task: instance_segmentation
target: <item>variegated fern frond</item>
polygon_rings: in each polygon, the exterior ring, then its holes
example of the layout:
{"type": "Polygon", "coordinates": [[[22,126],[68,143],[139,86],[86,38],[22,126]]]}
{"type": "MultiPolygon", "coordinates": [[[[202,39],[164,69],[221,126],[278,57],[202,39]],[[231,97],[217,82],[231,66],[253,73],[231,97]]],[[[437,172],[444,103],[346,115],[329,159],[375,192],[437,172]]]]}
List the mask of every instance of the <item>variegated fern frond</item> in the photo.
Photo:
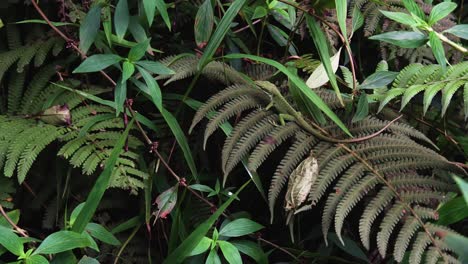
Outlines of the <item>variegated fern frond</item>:
{"type": "MultiPolygon", "coordinates": [[[[365,208],[360,219],[359,232],[362,243],[368,249],[375,238],[380,253],[384,258],[392,248],[394,258],[400,262],[405,252],[411,250],[410,259],[412,263],[420,263],[424,254],[432,260],[456,260],[442,236],[453,231],[430,222],[438,218],[436,208],[439,203],[446,200],[448,192],[456,191],[456,188],[446,174],[450,172],[463,174],[463,170],[421,143],[430,141],[424,134],[403,123],[392,123],[384,132],[373,138],[361,142],[340,144],[323,141],[310,134],[298,123],[292,120],[280,124],[280,112],[274,107],[269,106],[268,94],[254,85],[243,84],[231,86],[215,95],[199,109],[192,124],[192,128],[201,121],[201,117],[210,112],[217,111],[211,117],[205,132],[205,141],[219,125],[236,115],[238,122],[226,140],[222,151],[221,164],[224,174],[224,180],[243,159],[247,159],[249,169],[254,171],[271,162],[266,162],[274,151],[288,145],[288,149],[280,161],[272,178],[268,195],[270,209],[273,217],[276,202],[284,187],[289,180],[286,200],[288,201],[286,209],[291,216],[306,210],[315,208],[319,201],[326,199],[322,220],[322,228],[325,239],[332,224],[340,240],[344,221],[359,202],[366,202],[365,208]],[[305,176],[292,171],[305,164],[319,164],[315,173],[308,174],[309,180],[301,181],[305,176]],[[305,157],[313,157],[314,163],[305,157]]],[[[369,117],[361,121],[349,124],[349,128],[353,135],[360,137],[373,134],[389,122],[373,117],[369,117]]],[[[322,128],[330,137],[343,138],[347,136],[336,125],[330,124],[322,128]]],[[[300,171],[312,171],[301,167],[300,171]]]]}

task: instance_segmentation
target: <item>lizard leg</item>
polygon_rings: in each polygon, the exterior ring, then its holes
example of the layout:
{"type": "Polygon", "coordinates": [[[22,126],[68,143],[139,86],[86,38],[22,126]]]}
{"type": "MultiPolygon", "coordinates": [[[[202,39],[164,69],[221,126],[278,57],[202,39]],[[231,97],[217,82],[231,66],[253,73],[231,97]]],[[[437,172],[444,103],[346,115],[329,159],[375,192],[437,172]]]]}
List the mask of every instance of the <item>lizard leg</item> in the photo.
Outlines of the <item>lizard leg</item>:
{"type": "Polygon", "coordinates": [[[285,121],[294,121],[296,120],[294,116],[287,114],[279,114],[279,120],[281,124],[282,125],[284,126],[285,125],[285,121]]]}

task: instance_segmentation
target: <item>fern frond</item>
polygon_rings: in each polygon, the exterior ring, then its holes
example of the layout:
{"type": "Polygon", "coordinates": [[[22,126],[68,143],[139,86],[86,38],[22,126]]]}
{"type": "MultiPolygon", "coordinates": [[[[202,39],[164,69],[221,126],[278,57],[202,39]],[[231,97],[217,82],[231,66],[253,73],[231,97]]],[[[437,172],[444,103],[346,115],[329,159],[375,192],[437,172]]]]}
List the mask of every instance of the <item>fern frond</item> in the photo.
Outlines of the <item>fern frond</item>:
{"type": "Polygon", "coordinates": [[[14,72],[11,73],[10,80],[8,86],[8,114],[11,114],[16,113],[17,109],[19,108],[21,99],[23,92],[24,82],[25,84],[26,72],[18,73],[14,71],[14,72]]]}
{"type": "Polygon", "coordinates": [[[379,252],[382,257],[386,256],[387,247],[389,242],[390,236],[393,232],[393,230],[402,217],[406,214],[405,204],[397,202],[386,214],[382,221],[380,226],[380,230],[377,235],[377,245],[379,252]]]}
{"type": "Polygon", "coordinates": [[[35,75],[24,92],[23,99],[21,103],[20,114],[31,114],[30,109],[33,108],[35,99],[42,91],[48,84],[50,80],[56,73],[55,65],[48,65],[42,68],[41,68],[39,72],[35,75]]]}
{"type": "Polygon", "coordinates": [[[21,72],[23,71],[25,66],[30,64],[37,51],[38,51],[43,43],[41,42],[36,42],[31,45],[26,47],[24,51],[21,55],[18,61],[17,66],[17,72],[21,72]]]}

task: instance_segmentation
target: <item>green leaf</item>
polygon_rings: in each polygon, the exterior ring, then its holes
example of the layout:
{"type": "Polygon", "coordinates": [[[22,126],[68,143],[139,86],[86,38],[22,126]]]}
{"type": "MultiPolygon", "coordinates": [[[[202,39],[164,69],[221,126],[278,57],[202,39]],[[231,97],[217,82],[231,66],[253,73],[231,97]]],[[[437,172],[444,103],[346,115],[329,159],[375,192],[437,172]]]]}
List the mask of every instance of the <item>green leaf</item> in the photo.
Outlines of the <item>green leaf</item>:
{"type": "MultiPolygon", "coordinates": [[[[306,83],[309,88],[314,89],[318,88],[326,84],[329,80],[328,74],[327,74],[323,63],[320,63],[320,64],[312,73],[307,80],[306,83]]],[[[331,64],[333,73],[337,71],[339,65],[339,61],[341,52],[341,47],[329,60],[331,64]]]]}
{"type": "Polygon", "coordinates": [[[149,26],[151,26],[153,22],[155,14],[156,5],[156,1],[154,0],[143,0],[143,6],[146,16],[149,26]]]}
{"type": "Polygon", "coordinates": [[[339,118],[328,106],[325,102],[306,85],[303,80],[296,75],[292,73],[284,66],[280,63],[274,60],[268,59],[253,55],[245,54],[231,54],[224,56],[224,58],[231,59],[240,59],[245,58],[264,63],[273,66],[287,76],[291,82],[295,84],[307,98],[309,100],[320,109],[348,135],[351,136],[351,134],[347,128],[344,124],[339,118]]]}
{"type": "Polygon", "coordinates": [[[214,190],[210,187],[205,185],[199,184],[192,184],[194,185],[190,185],[189,188],[203,192],[208,192],[206,193],[214,192],[214,190]]]}
{"type": "Polygon", "coordinates": [[[225,259],[227,260],[229,264],[242,264],[242,260],[239,252],[237,248],[232,244],[230,242],[219,240],[217,242],[223,254],[225,259]]]}
{"type": "MultiPolygon", "coordinates": [[[[29,20],[24,20],[12,23],[13,24],[41,24],[48,25],[48,22],[44,20],[40,19],[27,19],[29,20]]],[[[74,23],[64,22],[58,22],[50,21],[51,24],[57,27],[66,26],[76,26],[78,25],[74,23]]],[[[1,20],[0,18],[0,22],[1,24],[1,20]]]]}
{"type": "Polygon", "coordinates": [[[79,264],[99,264],[98,260],[96,260],[96,259],[85,256],[83,256],[78,263],[79,264]]]}
{"type": "Polygon", "coordinates": [[[433,25],[440,20],[447,16],[456,9],[457,5],[456,3],[450,2],[442,2],[433,7],[429,16],[429,25],[431,26],[433,25]]]}
{"type": "Polygon", "coordinates": [[[460,177],[454,176],[453,177],[458,186],[462,192],[464,198],[467,204],[468,204],[468,183],[460,177]]]}
{"type": "Polygon", "coordinates": [[[205,264],[222,264],[221,260],[218,254],[217,253],[216,249],[212,249],[209,254],[206,260],[205,264]]]}
{"type": "Polygon", "coordinates": [[[250,182],[249,180],[239,188],[239,190],[234,194],[225,202],[206,220],[195,229],[169,256],[165,259],[164,264],[175,264],[182,263],[185,258],[191,253],[198,244],[201,239],[206,236],[207,233],[219,217],[227,208],[234,200],[238,195],[250,182]]]}
{"type": "Polygon", "coordinates": [[[227,224],[220,230],[219,234],[223,236],[232,237],[236,237],[243,236],[248,234],[253,233],[265,227],[249,219],[245,218],[241,218],[232,221],[227,224]]]}
{"type": "Polygon", "coordinates": [[[442,42],[434,32],[430,32],[429,35],[429,40],[434,56],[443,69],[444,72],[446,68],[446,63],[445,50],[444,50],[442,42]]]}
{"type": "Polygon", "coordinates": [[[138,42],[135,44],[137,44],[144,41],[148,38],[145,30],[141,24],[140,23],[138,17],[134,16],[133,15],[130,19],[129,30],[134,39],[138,42]]]}
{"type": "Polygon", "coordinates": [[[426,20],[426,16],[424,12],[414,0],[402,0],[403,3],[406,9],[417,16],[418,17],[423,20],[426,20]]]}
{"type": "Polygon", "coordinates": [[[98,55],[93,55],[89,57],[80,64],[73,72],[74,73],[81,73],[96,72],[104,69],[108,67],[121,61],[123,59],[119,56],[114,54],[96,54],[98,55]]]}
{"type": "Polygon", "coordinates": [[[86,226],[90,221],[100,202],[109,184],[112,173],[125,143],[129,132],[134,120],[132,120],[129,124],[116,143],[110,155],[105,164],[103,172],[99,175],[97,180],[90,192],[83,207],[76,220],[73,226],[71,230],[79,233],[83,232],[86,226]]]}
{"type": "Polygon", "coordinates": [[[402,24],[403,24],[411,26],[415,26],[417,25],[417,21],[410,15],[402,12],[393,12],[381,10],[379,10],[382,14],[391,19],[402,24]]]}
{"type": "Polygon", "coordinates": [[[135,70],[135,68],[134,64],[128,61],[125,61],[123,64],[123,69],[122,78],[121,82],[123,83],[127,81],[133,74],[135,70]]]}
{"type": "Polygon", "coordinates": [[[112,45],[112,19],[111,10],[110,6],[106,6],[103,8],[104,18],[102,22],[104,31],[109,47],[113,46],[112,45]]]}
{"type": "Polygon", "coordinates": [[[150,41],[150,39],[146,39],[146,40],[140,43],[139,43],[130,49],[130,51],[128,55],[128,59],[132,62],[135,62],[141,59],[145,54],[147,49],[148,49],[150,41]]]}
{"type": "Polygon", "coordinates": [[[115,88],[114,93],[115,103],[116,115],[119,115],[123,110],[124,105],[127,94],[127,83],[119,80],[115,88]]]}
{"type": "Polygon", "coordinates": [[[25,263],[28,264],[49,264],[49,261],[44,257],[40,255],[33,255],[31,256],[30,256],[25,259],[25,263]]]}
{"type": "Polygon", "coordinates": [[[161,90],[158,84],[151,74],[147,71],[141,67],[137,66],[138,71],[139,71],[146,83],[148,89],[148,93],[151,97],[152,101],[158,109],[162,109],[162,95],[161,90]]]}
{"type": "Polygon", "coordinates": [[[428,40],[427,36],[420,32],[406,31],[394,31],[376,35],[372,36],[368,39],[377,40],[385,42],[404,48],[417,48],[425,44],[428,40]]]}
{"type": "Polygon", "coordinates": [[[83,208],[85,204],[84,202],[76,206],[74,210],[72,211],[69,222],[70,226],[73,226],[78,216],[83,208]]]}
{"type": "Polygon", "coordinates": [[[94,41],[96,37],[100,27],[101,7],[100,5],[94,5],[88,12],[80,26],[79,35],[80,42],[79,47],[85,54],[88,51],[94,41]]]}
{"type": "Polygon", "coordinates": [[[352,25],[353,33],[355,32],[363,26],[364,22],[364,17],[359,8],[355,8],[353,9],[352,20],[352,25]]]}
{"type": "Polygon", "coordinates": [[[4,247],[10,252],[17,256],[23,255],[24,254],[23,245],[20,239],[12,230],[12,229],[1,226],[0,227],[0,245],[4,247]]]}
{"type": "Polygon", "coordinates": [[[211,0],[205,0],[201,6],[198,9],[195,19],[194,28],[195,40],[198,47],[204,47],[208,42],[210,38],[213,29],[214,21],[213,6],[212,8],[211,0]]]}
{"type": "MultiPolygon", "coordinates": [[[[9,218],[13,223],[17,224],[19,220],[20,215],[20,211],[17,209],[15,210],[13,210],[6,213],[9,218]]],[[[0,226],[6,227],[7,228],[11,228],[11,226],[9,222],[7,221],[3,215],[0,215],[0,226]]]]}
{"type": "Polygon", "coordinates": [[[367,97],[366,93],[362,93],[359,98],[359,99],[356,112],[352,120],[353,123],[356,122],[363,120],[364,118],[368,116],[369,112],[368,100],[367,97]]]}
{"type": "Polygon", "coordinates": [[[252,19],[257,19],[265,17],[268,13],[267,9],[265,7],[261,6],[257,6],[254,11],[253,15],[251,19],[254,20],[252,19]]]}
{"type": "Polygon", "coordinates": [[[231,23],[243,6],[247,0],[234,0],[220,21],[207,46],[202,56],[199,61],[198,66],[198,70],[201,70],[212,58],[225,36],[229,30],[231,23]]]}
{"type": "Polygon", "coordinates": [[[201,254],[208,250],[209,249],[211,245],[213,240],[207,237],[203,237],[196,247],[192,250],[192,252],[187,256],[192,256],[201,254]]]}
{"type": "Polygon", "coordinates": [[[322,30],[319,25],[313,17],[307,14],[306,18],[308,27],[309,27],[310,34],[318,51],[320,59],[324,67],[329,79],[332,86],[338,98],[342,105],[344,105],[342,97],[337,83],[335,74],[334,74],[330,59],[330,57],[328,49],[328,45],[324,34],[322,30]]]}
{"type": "Polygon", "coordinates": [[[165,23],[168,29],[171,30],[171,22],[167,12],[166,3],[165,4],[164,0],[154,0],[156,4],[156,8],[159,12],[165,23]]]}
{"type": "Polygon", "coordinates": [[[127,31],[129,25],[130,17],[129,11],[128,2],[127,0],[119,0],[116,7],[114,15],[114,23],[116,34],[119,39],[123,39],[127,31]]]}
{"type": "Polygon", "coordinates": [[[467,263],[468,261],[468,251],[466,250],[468,247],[468,238],[454,233],[449,233],[443,238],[443,242],[445,242],[448,246],[448,248],[453,249],[454,252],[458,255],[460,263],[467,263]]]}
{"type": "Polygon", "coordinates": [[[329,233],[328,236],[333,243],[336,245],[345,252],[346,252],[352,256],[365,261],[365,262],[369,263],[369,259],[368,259],[366,254],[359,246],[356,242],[346,237],[343,237],[344,246],[341,242],[338,237],[335,233],[329,233]]]}
{"type": "Polygon", "coordinates": [[[346,44],[348,42],[347,37],[346,18],[347,20],[347,0],[335,0],[336,11],[336,15],[338,22],[340,30],[345,39],[346,44]]]}
{"type": "Polygon", "coordinates": [[[44,254],[54,254],[66,251],[77,248],[83,248],[87,247],[91,245],[91,243],[83,234],[71,231],[60,231],[47,236],[44,240],[39,246],[33,253],[33,255],[44,254]]]}
{"type": "Polygon", "coordinates": [[[154,74],[167,75],[176,73],[174,71],[163,64],[159,62],[155,61],[152,61],[145,60],[141,61],[138,61],[136,64],[142,67],[148,71],[154,74]]]}
{"type": "Polygon", "coordinates": [[[251,257],[251,258],[255,260],[256,263],[261,264],[267,264],[268,260],[267,256],[263,251],[259,244],[253,242],[248,240],[237,240],[235,241],[230,241],[240,252],[251,257]]]}
{"type": "Polygon", "coordinates": [[[117,246],[121,245],[121,242],[110,232],[104,227],[102,225],[95,223],[88,223],[85,229],[86,233],[87,232],[93,237],[107,244],[117,246]]]}
{"type": "Polygon", "coordinates": [[[389,84],[394,81],[398,74],[398,72],[384,71],[378,71],[366,78],[359,87],[359,89],[374,89],[381,88],[389,84]]]}
{"type": "Polygon", "coordinates": [[[468,217],[468,205],[463,197],[456,197],[443,204],[438,210],[439,218],[437,224],[446,226],[451,224],[456,223],[468,217]]]}
{"type": "Polygon", "coordinates": [[[461,24],[453,27],[444,31],[445,32],[450,33],[456,36],[464,39],[468,39],[468,24],[461,24]]]}

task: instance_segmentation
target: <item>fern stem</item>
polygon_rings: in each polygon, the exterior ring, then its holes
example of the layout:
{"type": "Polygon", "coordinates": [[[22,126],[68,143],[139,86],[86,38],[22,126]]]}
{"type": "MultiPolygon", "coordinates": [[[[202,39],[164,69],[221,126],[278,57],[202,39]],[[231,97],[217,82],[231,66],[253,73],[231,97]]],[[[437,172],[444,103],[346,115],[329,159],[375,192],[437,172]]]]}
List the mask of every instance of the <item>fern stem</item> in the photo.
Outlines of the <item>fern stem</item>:
{"type": "Polygon", "coordinates": [[[447,259],[438,245],[435,239],[425,224],[419,216],[411,206],[407,203],[406,203],[397,190],[379,171],[372,167],[372,165],[354,151],[347,146],[343,144],[339,144],[339,146],[348,152],[355,157],[379,178],[379,180],[385,184],[394,194],[397,199],[403,204],[405,208],[409,210],[414,217],[420,224],[436,249],[445,262],[447,262],[447,259]]]}

